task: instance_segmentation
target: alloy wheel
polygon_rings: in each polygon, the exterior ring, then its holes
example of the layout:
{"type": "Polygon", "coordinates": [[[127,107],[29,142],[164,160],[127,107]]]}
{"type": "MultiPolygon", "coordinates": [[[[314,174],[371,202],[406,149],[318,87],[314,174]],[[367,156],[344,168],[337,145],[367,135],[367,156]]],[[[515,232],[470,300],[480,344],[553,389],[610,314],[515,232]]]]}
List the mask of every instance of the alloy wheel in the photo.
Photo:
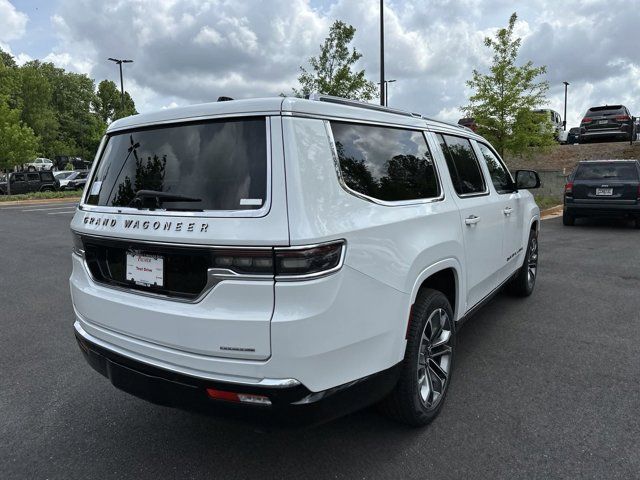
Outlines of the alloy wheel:
{"type": "Polygon", "coordinates": [[[537,273],[538,255],[538,246],[537,239],[534,235],[531,239],[529,257],[528,261],[528,265],[527,280],[529,287],[532,287],[535,282],[537,273]]]}
{"type": "Polygon", "coordinates": [[[425,324],[421,338],[418,356],[417,380],[420,399],[424,406],[429,409],[434,409],[441,401],[447,388],[452,362],[452,348],[450,344],[452,337],[452,320],[444,309],[438,308],[432,312],[425,324]]]}

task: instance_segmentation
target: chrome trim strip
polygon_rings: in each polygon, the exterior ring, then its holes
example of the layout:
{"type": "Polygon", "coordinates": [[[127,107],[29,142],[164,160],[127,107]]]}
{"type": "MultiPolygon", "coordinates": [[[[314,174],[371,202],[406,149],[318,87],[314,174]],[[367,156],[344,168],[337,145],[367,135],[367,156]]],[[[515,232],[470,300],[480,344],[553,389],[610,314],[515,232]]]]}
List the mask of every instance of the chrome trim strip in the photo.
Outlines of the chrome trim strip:
{"type": "MultiPolygon", "coordinates": [[[[377,199],[358,192],[350,188],[345,182],[341,172],[340,165],[334,138],[329,120],[324,120],[325,128],[328,138],[336,172],[340,185],[347,193],[366,201],[383,206],[396,207],[412,205],[427,204],[442,201],[445,199],[444,189],[436,163],[431,152],[432,160],[438,181],[438,186],[441,194],[437,197],[426,199],[421,199],[398,201],[386,201],[377,199]]],[[[428,143],[423,130],[421,130],[426,144],[429,149],[428,143]]],[[[373,125],[373,123],[361,122],[360,123],[373,125]]],[[[405,125],[405,129],[414,130],[405,125]]]]}
{"type": "MultiPolygon", "coordinates": [[[[234,376],[229,376],[224,374],[212,373],[205,376],[195,374],[187,368],[183,368],[171,369],[163,362],[137,354],[133,354],[128,350],[110,344],[92,335],[85,331],[79,321],[76,319],[74,326],[75,331],[82,337],[89,342],[94,343],[101,347],[113,352],[152,366],[189,375],[200,379],[218,381],[240,385],[276,388],[285,388],[298,386],[302,383],[297,380],[292,378],[279,379],[269,378],[255,379],[255,381],[243,381],[234,376]]],[[[211,356],[212,360],[226,360],[241,361],[238,359],[233,359],[211,356]]],[[[247,362],[255,363],[255,361],[247,360],[247,362]]]]}
{"type": "Polygon", "coordinates": [[[246,250],[271,250],[273,246],[252,246],[248,245],[236,246],[215,245],[188,243],[181,243],[158,241],[137,239],[129,237],[111,236],[101,235],[74,230],[72,228],[72,232],[81,236],[93,238],[101,240],[138,243],[149,245],[189,248],[198,248],[214,250],[233,250],[237,249],[246,250]]]}
{"type": "MultiPolygon", "coordinates": [[[[89,212],[113,214],[144,215],[175,217],[216,218],[257,218],[266,216],[271,209],[272,195],[272,157],[271,124],[271,116],[265,116],[266,140],[266,152],[267,170],[266,177],[267,183],[265,191],[266,197],[263,206],[259,209],[251,210],[206,210],[193,212],[189,211],[169,211],[161,209],[153,210],[141,210],[136,208],[89,205],[85,203],[101,158],[105,148],[107,136],[104,137],[95,160],[79,205],[79,210],[89,212]]],[[[185,123],[189,121],[178,120],[168,123],[185,123]]],[[[143,126],[137,127],[125,129],[126,130],[134,130],[143,126]]],[[[239,117],[256,115],[239,115],[239,117]]]]}

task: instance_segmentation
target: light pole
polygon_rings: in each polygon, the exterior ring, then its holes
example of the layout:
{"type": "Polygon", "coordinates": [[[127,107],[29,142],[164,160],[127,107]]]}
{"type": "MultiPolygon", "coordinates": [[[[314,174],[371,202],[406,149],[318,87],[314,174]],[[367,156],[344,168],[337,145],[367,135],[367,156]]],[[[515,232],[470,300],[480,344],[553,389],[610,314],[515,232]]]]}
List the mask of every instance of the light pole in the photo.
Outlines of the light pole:
{"type": "Polygon", "coordinates": [[[567,88],[569,84],[569,83],[565,81],[563,82],[564,86],[564,108],[563,127],[564,131],[566,131],[567,121],[566,117],[567,115],[567,88]]]}
{"type": "Polygon", "coordinates": [[[391,79],[393,80],[384,80],[384,90],[385,100],[384,105],[387,106],[388,106],[388,97],[389,85],[387,84],[391,83],[396,82],[396,79],[391,79]]]}
{"type": "Polygon", "coordinates": [[[114,62],[119,65],[120,80],[121,86],[121,113],[124,114],[124,94],[123,81],[122,64],[125,63],[133,63],[133,60],[125,59],[121,59],[111,58],[111,57],[107,59],[114,62]]]}
{"type": "Polygon", "coordinates": [[[380,103],[383,107],[385,104],[385,91],[386,87],[385,83],[384,64],[384,22],[383,18],[384,0],[380,0],[380,103]]]}

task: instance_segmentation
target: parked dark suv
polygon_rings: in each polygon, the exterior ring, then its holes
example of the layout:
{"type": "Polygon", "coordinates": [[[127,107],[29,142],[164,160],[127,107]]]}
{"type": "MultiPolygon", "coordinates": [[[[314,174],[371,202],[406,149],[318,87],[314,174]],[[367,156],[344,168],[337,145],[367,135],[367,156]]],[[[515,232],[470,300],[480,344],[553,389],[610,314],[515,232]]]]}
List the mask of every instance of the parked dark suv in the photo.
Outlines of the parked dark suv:
{"type": "Polygon", "coordinates": [[[569,177],[565,186],[563,220],[564,225],[573,225],[576,217],[604,216],[609,217],[625,217],[634,219],[636,228],[640,228],[640,162],[636,160],[592,160],[580,162],[574,171],[569,177]]]}
{"type": "Polygon", "coordinates": [[[585,143],[591,140],[599,138],[604,138],[631,141],[635,138],[635,119],[624,105],[608,105],[590,108],[585,114],[581,122],[580,129],[580,142],[585,143]]]}
{"type": "Polygon", "coordinates": [[[51,191],[58,190],[59,186],[59,182],[54,177],[52,171],[37,171],[35,172],[14,172],[0,176],[0,194],[4,195],[9,193],[12,194],[21,194],[42,191],[51,191]],[[9,180],[9,186],[7,183],[7,176],[9,180]]]}

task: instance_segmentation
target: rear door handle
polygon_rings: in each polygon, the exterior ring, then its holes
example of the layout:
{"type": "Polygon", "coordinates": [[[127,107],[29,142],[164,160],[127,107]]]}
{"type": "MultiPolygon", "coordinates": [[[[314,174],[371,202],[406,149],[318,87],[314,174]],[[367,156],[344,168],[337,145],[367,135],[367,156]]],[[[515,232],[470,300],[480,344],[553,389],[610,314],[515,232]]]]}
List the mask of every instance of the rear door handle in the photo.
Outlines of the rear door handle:
{"type": "Polygon", "coordinates": [[[502,210],[502,211],[504,215],[508,216],[513,212],[513,208],[509,207],[507,207],[502,210]]]}
{"type": "Polygon", "coordinates": [[[465,219],[465,224],[468,225],[472,225],[477,223],[480,221],[480,217],[473,215],[471,215],[465,219]]]}

